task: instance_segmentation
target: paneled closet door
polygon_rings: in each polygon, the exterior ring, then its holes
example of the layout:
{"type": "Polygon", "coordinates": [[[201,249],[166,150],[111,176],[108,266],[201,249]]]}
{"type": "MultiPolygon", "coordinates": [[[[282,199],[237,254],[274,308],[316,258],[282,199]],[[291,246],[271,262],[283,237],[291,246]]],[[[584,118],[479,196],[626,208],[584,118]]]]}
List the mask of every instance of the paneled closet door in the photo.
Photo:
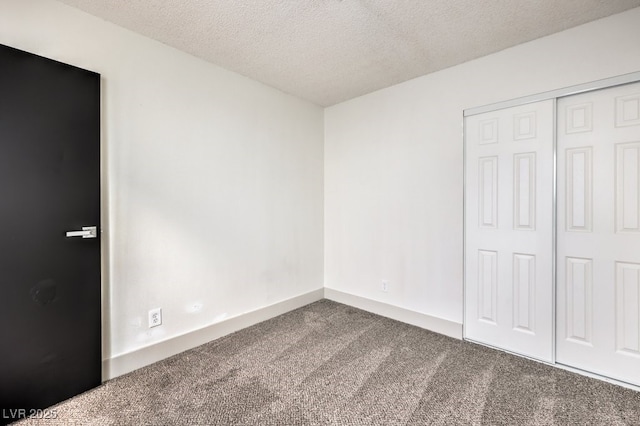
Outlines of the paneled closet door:
{"type": "Polygon", "coordinates": [[[558,209],[557,306],[557,362],[634,384],[640,385],[640,84],[636,83],[562,98],[558,102],[558,182],[557,203],[558,209]]]}
{"type": "Polygon", "coordinates": [[[465,118],[465,172],[465,338],[549,362],[553,361],[553,276],[552,269],[553,221],[553,140],[554,106],[552,100],[544,101],[472,116],[465,118]]]}

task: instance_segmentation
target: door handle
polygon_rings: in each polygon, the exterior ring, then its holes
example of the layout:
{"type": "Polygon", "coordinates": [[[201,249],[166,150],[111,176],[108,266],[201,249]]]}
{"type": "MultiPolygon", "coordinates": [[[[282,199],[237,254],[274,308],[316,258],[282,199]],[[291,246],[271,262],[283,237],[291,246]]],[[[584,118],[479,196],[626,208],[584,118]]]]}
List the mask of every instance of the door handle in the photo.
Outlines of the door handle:
{"type": "Polygon", "coordinates": [[[86,227],[82,227],[82,230],[72,231],[67,231],[66,234],[67,237],[72,237],[93,238],[97,238],[97,227],[95,226],[84,226],[86,227]]]}

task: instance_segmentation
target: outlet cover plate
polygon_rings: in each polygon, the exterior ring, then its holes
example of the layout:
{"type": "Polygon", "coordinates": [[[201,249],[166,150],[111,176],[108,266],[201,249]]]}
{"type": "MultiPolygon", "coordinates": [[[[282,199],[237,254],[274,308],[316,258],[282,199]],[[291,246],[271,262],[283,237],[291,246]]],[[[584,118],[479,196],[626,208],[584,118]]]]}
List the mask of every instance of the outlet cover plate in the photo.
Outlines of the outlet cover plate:
{"type": "Polygon", "coordinates": [[[162,325],[162,312],[161,308],[157,308],[149,310],[149,315],[148,319],[149,327],[150,328],[162,325]]]}

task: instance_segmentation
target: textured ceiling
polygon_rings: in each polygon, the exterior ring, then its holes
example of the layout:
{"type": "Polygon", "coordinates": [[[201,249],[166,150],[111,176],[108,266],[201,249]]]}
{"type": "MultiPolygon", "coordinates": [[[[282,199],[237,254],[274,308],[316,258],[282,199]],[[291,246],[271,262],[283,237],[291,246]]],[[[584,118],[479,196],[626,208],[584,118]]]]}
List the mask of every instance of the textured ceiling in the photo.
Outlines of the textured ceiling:
{"type": "Polygon", "coordinates": [[[635,7],[640,6],[640,0],[326,0],[60,0],[65,3],[231,70],[320,105],[327,106],[581,24],[635,7]]]}

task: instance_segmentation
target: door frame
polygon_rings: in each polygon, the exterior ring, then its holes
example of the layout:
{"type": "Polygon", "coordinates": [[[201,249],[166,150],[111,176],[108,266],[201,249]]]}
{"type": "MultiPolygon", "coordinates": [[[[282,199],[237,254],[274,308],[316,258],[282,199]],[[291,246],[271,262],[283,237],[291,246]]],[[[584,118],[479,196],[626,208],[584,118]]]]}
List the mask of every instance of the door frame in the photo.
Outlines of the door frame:
{"type": "Polygon", "coordinates": [[[540,101],[563,97],[626,84],[640,81],[640,71],[630,73],[617,76],[580,84],[527,96],[521,97],[477,107],[470,108],[463,110],[463,117],[479,114],[540,101]]]}
{"type": "Polygon", "coordinates": [[[94,71],[99,75],[100,85],[100,148],[99,146],[100,157],[100,223],[98,231],[101,239],[100,244],[101,272],[101,335],[102,339],[101,352],[101,381],[104,383],[111,378],[109,367],[109,363],[111,350],[111,328],[110,269],[110,243],[108,230],[110,204],[109,201],[109,182],[107,178],[108,164],[108,155],[105,132],[105,119],[106,109],[104,105],[105,95],[105,81],[101,73],[94,71]]]}
{"type": "Polygon", "coordinates": [[[640,387],[566,365],[556,363],[556,319],[557,281],[557,154],[557,102],[559,98],[634,83],[640,82],[640,71],[630,73],[535,94],[481,106],[464,109],[462,117],[463,123],[463,246],[462,261],[463,283],[463,340],[489,347],[559,368],[595,378],[635,390],[640,392],[640,387]],[[466,297],[467,290],[466,269],[467,232],[466,226],[467,170],[467,138],[466,117],[547,100],[553,100],[553,183],[552,204],[553,208],[552,229],[552,272],[553,280],[552,284],[553,304],[552,308],[553,316],[553,343],[552,363],[542,361],[467,338],[466,297]]]}

